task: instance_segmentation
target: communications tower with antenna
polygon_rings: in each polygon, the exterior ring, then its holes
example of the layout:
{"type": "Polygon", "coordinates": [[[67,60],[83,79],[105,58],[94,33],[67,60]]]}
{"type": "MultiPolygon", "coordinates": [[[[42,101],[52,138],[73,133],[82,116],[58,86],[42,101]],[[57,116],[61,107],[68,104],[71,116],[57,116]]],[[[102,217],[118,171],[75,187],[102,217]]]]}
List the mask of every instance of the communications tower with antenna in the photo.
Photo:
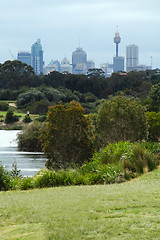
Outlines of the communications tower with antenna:
{"type": "Polygon", "coordinates": [[[114,43],[116,44],[116,55],[117,56],[113,57],[113,72],[125,71],[124,70],[124,57],[120,56],[119,57],[118,46],[121,41],[120,35],[118,31],[118,25],[117,27],[117,31],[116,31],[114,39],[114,43]]]}
{"type": "Polygon", "coordinates": [[[118,45],[121,41],[121,40],[118,30],[118,25],[117,27],[117,32],[115,33],[114,42],[116,45],[116,57],[118,57],[118,45]]]}

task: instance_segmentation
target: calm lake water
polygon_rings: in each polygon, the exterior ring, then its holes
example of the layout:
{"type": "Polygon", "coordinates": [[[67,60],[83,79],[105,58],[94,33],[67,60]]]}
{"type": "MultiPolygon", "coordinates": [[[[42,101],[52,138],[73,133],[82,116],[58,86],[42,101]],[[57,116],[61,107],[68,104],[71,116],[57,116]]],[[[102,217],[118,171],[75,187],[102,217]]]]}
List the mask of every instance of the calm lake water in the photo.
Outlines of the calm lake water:
{"type": "Polygon", "coordinates": [[[46,159],[44,154],[40,152],[41,153],[35,152],[22,152],[18,151],[16,137],[17,139],[17,134],[21,131],[17,130],[0,130],[0,162],[8,169],[6,170],[11,170],[13,164],[15,160],[16,162],[20,171],[21,169],[21,175],[26,176],[32,176],[36,174],[39,170],[45,167],[46,159]]]}

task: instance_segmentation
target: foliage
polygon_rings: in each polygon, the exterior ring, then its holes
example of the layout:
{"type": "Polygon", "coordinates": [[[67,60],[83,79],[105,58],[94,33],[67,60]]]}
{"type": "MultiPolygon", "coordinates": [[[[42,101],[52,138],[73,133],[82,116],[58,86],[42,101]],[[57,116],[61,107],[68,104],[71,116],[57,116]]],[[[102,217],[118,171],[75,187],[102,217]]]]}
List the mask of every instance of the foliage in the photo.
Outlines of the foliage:
{"type": "Polygon", "coordinates": [[[93,69],[89,69],[87,73],[88,78],[99,77],[100,77],[104,78],[105,76],[105,72],[101,69],[95,68],[91,68],[93,69]]]}
{"type": "Polygon", "coordinates": [[[29,84],[34,76],[33,68],[30,66],[29,66],[26,64],[16,60],[12,61],[8,60],[3,64],[1,65],[0,80],[0,87],[3,88],[7,88],[15,90],[18,90],[20,87],[29,85],[29,84]]]}
{"type": "Polygon", "coordinates": [[[39,139],[40,133],[41,135],[41,130],[42,124],[40,122],[36,121],[35,121],[30,124],[24,127],[23,131],[20,133],[19,133],[17,138],[18,142],[18,148],[19,150],[28,151],[41,151],[41,144],[39,139]]]}
{"type": "Polygon", "coordinates": [[[61,104],[49,108],[47,119],[47,124],[46,128],[41,136],[41,140],[44,152],[48,154],[49,159],[47,163],[47,167],[65,167],[71,164],[81,164],[84,162],[89,160],[92,155],[93,151],[92,137],[89,128],[89,121],[84,115],[84,111],[80,104],[73,101],[71,103],[65,106],[61,104]]]}
{"type": "Polygon", "coordinates": [[[27,107],[32,114],[37,114],[42,115],[46,114],[48,110],[49,102],[46,100],[42,99],[42,100],[35,102],[31,105],[27,107]]]}
{"type": "Polygon", "coordinates": [[[57,103],[61,100],[64,99],[65,95],[58,89],[56,89],[52,87],[43,86],[38,89],[44,94],[44,95],[46,99],[50,102],[57,103]]]}
{"type": "Polygon", "coordinates": [[[12,110],[8,110],[5,118],[5,123],[7,124],[11,123],[16,122],[19,120],[19,116],[15,115],[12,110]]]}
{"type": "Polygon", "coordinates": [[[145,107],[141,106],[140,102],[132,98],[128,98],[123,96],[117,96],[108,100],[104,100],[100,105],[98,112],[96,126],[96,144],[100,147],[105,146],[107,143],[116,141],[117,142],[123,140],[129,140],[132,142],[139,140],[146,139],[148,134],[147,129],[147,121],[145,113],[145,107]]]}
{"type": "Polygon", "coordinates": [[[100,151],[95,153],[93,156],[92,160],[97,162],[100,163],[104,164],[113,163],[115,164],[120,162],[121,157],[128,149],[129,148],[134,144],[128,141],[121,141],[119,142],[109,143],[105,148],[100,150],[100,151]]]}
{"type": "Polygon", "coordinates": [[[24,123],[28,123],[32,122],[32,118],[31,120],[30,116],[26,115],[25,116],[23,120],[24,123]]]}
{"type": "Polygon", "coordinates": [[[156,113],[157,112],[147,112],[146,115],[147,116],[148,128],[149,133],[148,137],[150,141],[158,141],[160,137],[160,112],[156,113]]]}
{"type": "Polygon", "coordinates": [[[0,111],[7,111],[9,109],[9,105],[5,102],[0,102],[0,111]]]}
{"type": "Polygon", "coordinates": [[[139,173],[144,173],[150,171],[151,171],[157,167],[158,165],[158,159],[152,154],[148,151],[139,143],[132,145],[132,147],[129,147],[127,152],[126,152],[122,155],[121,160],[123,162],[124,168],[132,172],[139,173]]]}
{"type": "Polygon", "coordinates": [[[42,122],[46,121],[47,116],[46,115],[42,115],[36,118],[36,120],[40,122],[42,122]]]}
{"type": "Polygon", "coordinates": [[[157,84],[152,86],[151,91],[150,89],[149,97],[150,103],[148,107],[149,111],[153,111],[158,112],[160,110],[159,105],[160,107],[160,83],[157,84]]]}
{"type": "Polygon", "coordinates": [[[18,166],[16,161],[14,161],[14,163],[12,165],[12,169],[10,173],[10,174],[13,179],[17,178],[21,178],[23,176],[20,174],[21,170],[18,170],[18,166]]]}
{"type": "Polygon", "coordinates": [[[19,109],[26,108],[33,104],[34,103],[43,99],[45,99],[44,94],[37,89],[35,88],[31,88],[33,89],[30,89],[27,91],[23,93],[18,96],[16,104],[17,104],[17,106],[19,109]]]}
{"type": "Polygon", "coordinates": [[[5,169],[5,168],[1,163],[0,168],[0,191],[4,190],[6,190],[4,191],[9,190],[10,186],[10,181],[11,181],[9,172],[5,169]]]}

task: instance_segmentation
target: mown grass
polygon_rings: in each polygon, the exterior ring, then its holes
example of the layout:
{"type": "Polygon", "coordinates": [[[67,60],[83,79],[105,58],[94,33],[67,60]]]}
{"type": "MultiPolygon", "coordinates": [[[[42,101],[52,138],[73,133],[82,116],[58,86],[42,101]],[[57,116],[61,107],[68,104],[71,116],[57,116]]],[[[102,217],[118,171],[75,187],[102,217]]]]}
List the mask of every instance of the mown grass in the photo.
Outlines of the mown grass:
{"type": "Polygon", "coordinates": [[[141,239],[159,239],[160,219],[160,190],[159,186],[160,176],[160,170],[159,169],[142,176],[138,179],[128,182],[120,184],[107,185],[85,186],[60,187],[44,189],[40,189],[25,191],[20,191],[0,192],[0,239],[19,239],[23,240],[42,239],[68,240],[72,239],[76,240],[93,239],[107,239],[111,240],[118,239],[141,239]]]}

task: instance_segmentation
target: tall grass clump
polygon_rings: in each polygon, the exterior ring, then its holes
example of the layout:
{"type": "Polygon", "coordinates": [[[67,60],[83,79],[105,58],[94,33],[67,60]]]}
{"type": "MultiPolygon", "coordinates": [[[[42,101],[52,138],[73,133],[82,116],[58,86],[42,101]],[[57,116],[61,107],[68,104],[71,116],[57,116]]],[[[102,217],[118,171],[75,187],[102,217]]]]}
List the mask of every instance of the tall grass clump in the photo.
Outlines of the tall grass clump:
{"type": "Polygon", "coordinates": [[[107,145],[104,149],[102,149],[98,152],[94,154],[92,160],[103,164],[107,164],[109,163],[114,164],[112,163],[116,164],[120,162],[120,159],[122,155],[123,154],[134,144],[127,141],[121,141],[119,142],[111,143],[107,145]]]}
{"type": "Polygon", "coordinates": [[[135,173],[144,173],[150,171],[151,171],[157,167],[158,165],[158,160],[156,156],[153,153],[146,149],[142,143],[136,143],[128,148],[128,150],[122,155],[121,160],[123,162],[123,166],[125,170],[127,169],[132,172],[135,173]]]}

